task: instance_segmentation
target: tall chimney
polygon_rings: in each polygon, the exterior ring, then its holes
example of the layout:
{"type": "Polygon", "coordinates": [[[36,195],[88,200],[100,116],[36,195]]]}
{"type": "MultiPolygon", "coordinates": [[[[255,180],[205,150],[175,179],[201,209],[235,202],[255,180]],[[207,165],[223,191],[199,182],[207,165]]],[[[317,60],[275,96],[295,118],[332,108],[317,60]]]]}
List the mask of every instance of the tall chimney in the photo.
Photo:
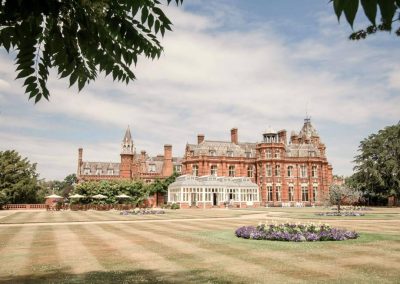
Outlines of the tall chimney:
{"type": "Polygon", "coordinates": [[[235,144],[238,144],[238,129],[236,128],[232,128],[231,131],[231,142],[235,144]]]}
{"type": "Polygon", "coordinates": [[[172,145],[167,144],[165,145],[164,146],[164,161],[162,170],[162,174],[164,177],[168,177],[172,175],[173,171],[172,154],[172,145]]]}
{"type": "Polygon", "coordinates": [[[287,140],[287,134],[286,130],[283,129],[283,130],[278,131],[278,134],[279,142],[285,144],[286,146],[287,140]]]}
{"type": "Polygon", "coordinates": [[[204,141],[205,135],[203,134],[198,134],[197,136],[198,140],[198,144],[202,143],[204,141]]]}
{"type": "Polygon", "coordinates": [[[80,148],[78,150],[78,167],[77,176],[79,177],[81,175],[81,171],[83,155],[83,150],[84,149],[80,148]]]}

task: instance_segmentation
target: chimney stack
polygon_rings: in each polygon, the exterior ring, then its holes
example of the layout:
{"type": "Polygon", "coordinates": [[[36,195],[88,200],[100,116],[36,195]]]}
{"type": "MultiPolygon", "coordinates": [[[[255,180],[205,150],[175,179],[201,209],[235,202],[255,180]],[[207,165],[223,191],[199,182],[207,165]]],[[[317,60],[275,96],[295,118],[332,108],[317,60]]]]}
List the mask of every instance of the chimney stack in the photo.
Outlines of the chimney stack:
{"type": "Polygon", "coordinates": [[[287,140],[287,134],[286,130],[283,129],[283,130],[278,131],[278,136],[279,142],[285,144],[286,146],[287,140]]]}
{"type": "Polygon", "coordinates": [[[162,173],[164,177],[168,177],[172,175],[173,171],[172,154],[172,145],[167,144],[165,145],[164,146],[164,161],[162,171],[162,173]]]}
{"type": "Polygon", "coordinates": [[[205,137],[205,135],[203,134],[198,134],[197,136],[198,140],[198,144],[200,144],[204,141],[205,137]]]}
{"type": "Polygon", "coordinates": [[[238,129],[236,128],[232,128],[231,131],[231,142],[235,144],[238,144],[238,129]]]}

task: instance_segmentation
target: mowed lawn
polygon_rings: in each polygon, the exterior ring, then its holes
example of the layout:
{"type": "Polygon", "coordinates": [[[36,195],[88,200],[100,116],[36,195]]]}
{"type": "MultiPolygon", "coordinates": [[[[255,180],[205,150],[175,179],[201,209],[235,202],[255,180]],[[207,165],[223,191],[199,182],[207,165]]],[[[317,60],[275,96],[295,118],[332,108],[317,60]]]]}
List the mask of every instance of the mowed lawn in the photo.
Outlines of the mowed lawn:
{"type": "Polygon", "coordinates": [[[324,219],[314,218],[314,213],[321,210],[317,208],[268,208],[257,210],[186,210],[169,211],[163,216],[120,216],[116,211],[104,212],[46,212],[0,211],[0,283],[199,283],[300,283],[304,282],[325,283],[400,283],[400,209],[376,209],[365,213],[372,215],[364,218],[354,217],[324,219]],[[357,231],[361,234],[360,239],[340,242],[295,243],[247,240],[236,238],[233,230],[242,225],[257,225],[259,221],[282,221],[286,220],[306,222],[312,219],[357,231]]]}

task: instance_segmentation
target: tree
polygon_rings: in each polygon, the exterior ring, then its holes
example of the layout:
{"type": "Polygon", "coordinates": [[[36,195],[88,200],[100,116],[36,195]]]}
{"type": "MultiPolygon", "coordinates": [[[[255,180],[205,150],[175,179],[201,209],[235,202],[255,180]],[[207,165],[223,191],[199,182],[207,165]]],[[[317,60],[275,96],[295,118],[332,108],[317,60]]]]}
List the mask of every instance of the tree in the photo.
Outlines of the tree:
{"type": "Polygon", "coordinates": [[[157,179],[149,185],[149,194],[156,194],[156,202],[158,206],[158,195],[160,194],[165,195],[168,191],[168,186],[176,180],[176,179],[179,175],[179,173],[175,172],[172,175],[165,179],[157,179]]]}
{"type": "Polygon", "coordinates": [[[361,192],[348,186],[349,185],[342,184],[344,185],[338,185],[334,184],[330,186],[329,193],[329,200],[328,200],[330,205],[337,206],[337,210],[339,214],[340,212],[342,203],[343,204],[352,204],[360,200],[361,196],[361,192]]]}
{"type": "MultiPolygon", "coordinates": [[[[56,68],[60,78],[68,77],[71,86],[77,83],[79,91],[91,81],[94,81],[99,73],[103,72],[107,75],[111,74],[114,80],[128,83],[136,78],[130,67],[137,64],[138,56],[142,55],[154,59],[159,57],[163,49],[159,41],[158,35],[164,36],[166,30],[171,30],[171,22],[160,8],[162,4],[159,0],[121,0],[117,1],[101,0],[43,0],[39,1],[25,0],[6,0],[0,2],[0,44],[9,52],[11,48],[17,50],[16,62],[18,74],[16,78],[24,78],[25,93],[29,94],[29,99],[34,98],[36,104],[43,97],[48,100],[50,95],[47,86],[48,75],[51,68],[56,68]]],[[[177,5],[182,4],[182,0],[175,0],[177,5]]],[[[168,5],[172,0],[166,0],[168,5]]]]}
{"type": "Polygon", "coordinates": [[[37,194],[40,189],[38,182],[38,175],[36,172],[36,164],[31,164],[27,158],[22,158],[15,150],[8,150],[6,151],[0,151],[0,191],[1,195],[0,198],[2,203],[34,203],[38,201],[38,196],[37,194]]]}
{"type": "MultiPolygon", "coordinates": [[[[349,37],[349,39],[354,40],[365,39],[369,35],[376,33],[378,31],[391,31],[394,22],[400,22],[400,14],[399,10],[400,6],[400,0],[332,0],[334,11],[339,21],[343,12],[346,19],[350,26],[353,28],[354,21],[360,4],[361,3],[362,8],[371,25],[364,29],[352,33],[349,37]],[[380,23],[377,25],[377,14],[379,10],[381,15],[380,23]]],[[[400,27],[395,32],[397,36],[400,36],[400,27]]]]}
{"type": "Polygon", "coordinates": [[[74,192],[86,196],[86,198],[78,200],[79,202],[86,203],[91,203],[92,201],[90,197],[94,195],[101,194],[107,196],[105,200],[94,201],[100,203],[114,204],[118,202],[117,195],[122,194],[126,194],[131,197],[130,201],[136,205],[141,203],[148,198],[149,194],[148,188],[144,184],[142,181],[88,181],[80,184],[76,186],[74,192]]]}
{"type": "Polygon", "coordinates": [[[400,121],[398,124],[384,128],[376,134],[372,134],[367,138],[360,142],[359,149],[358,148],[359,154],[355,158],[356,165],[354,169],[355,172],[351,178],[353,183],[357,185],[357,187],[367,195],[373,194],[387,198],[388,196],[393,195],[400,198],[400,121]]]}

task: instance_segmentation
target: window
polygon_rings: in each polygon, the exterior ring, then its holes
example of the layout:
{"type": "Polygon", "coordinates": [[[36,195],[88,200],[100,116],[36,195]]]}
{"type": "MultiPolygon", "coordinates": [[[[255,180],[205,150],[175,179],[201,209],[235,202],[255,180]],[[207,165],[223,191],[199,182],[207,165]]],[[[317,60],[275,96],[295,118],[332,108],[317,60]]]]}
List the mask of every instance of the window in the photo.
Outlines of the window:
{"type": "Polygon", "coordinates": [[[313,202],[316,202],[317,200],[317,195],[318,187],[317,186],[313,186],[313,202]]]}
{"type": "Polygon", "coordinates": [[[113,175],[114,174],[114,170],[112,169],[108,169],[107,174],[109,175],[113,175]]]}
{"type": "Polygon", "coordinates": [[[249,177],[253,177],[254,173],[254,167],[252,166],[248,166],[247,171],[247,176],[249,177]]]}
{"type": "Polygon", "coordinates": [[[181,173],[182,169],[182,166],[180,165],[175,165],[174,168],[174,172],[179,173],[181,173]]]}
{"type": "Polygon", "coordinates": [[[251,152],[245,152],[246,159],[247,158],[251,158],[252,156],[251,152]]]}
{"type": "Polygon", "coordinates": [[[211,175],[217,176],[217,165],[212,165],[211,168],[211,175]]]}
{"type": "Polygon", "coordinates": [[[293,186],[289,186],[289,201],[294,201],[294,187],[293,186]]]}
{"type": "Polygon", "coordinates": [[[150,164],[149,167],[149,172],[156,172],[156,165],[154,164],[150,164]]]}
{"type": "Polygon", "coordinates": [[[288,166],[287,169],[287,176],[289,177],[293,177],[293,166],[288,166]]]}
{"type": "Polygon", "coordinates": [[[275,176],[280,176],[280,165],[276,165],[275,168],[275,176]]]}
{"type": "Polygon", "coordinates": [[[235,166],[229,166],[228,170],[229,168],[229,175],[230,177],[234,177],[235,175],[235,166]]]}
{"type": "Polygon", "coordinates": [[[303,178],[307,177],[307,167],[305,165],[301,165],[300,170],[300,176],[303,178]]]}
{"type": "Polygon", "coordinates": [[[84,175],[90,175],[91,171],[90,168],[85,168],[84,171],[84,175]]]}
{"type": "Polygon", "coordinates": [[[272,166],[268,164],[267,166],[266,164],[266,175],[267,177],[271,177],[272,175],[272,166]]]}
{"type": "Polygon", "coordinates": [[[267,186],[268,197],[268,201],[273,201],[273,193],[272,186],[267,186]]]}
{"type": "Polygon", "coordinates": [[[266,150],[266,158],[271,158],[272,156],[272,154],[271,150],[266,150]]]}
{"type": "Polygon", "coordinates": [[[198,165],[193,165],[192,168],[192,175],[197,176],[198,176],[198,165]]]}
{"type": "Polygon", "coordinates": [[[280,151],[278,150],[276,150],[274,154],[274,157],[278,159],[280,158],[280,151]]]}
{"type": "Polygon", "coordinates": [[[209,153],[210,156],[216,156],[216,151],[214,150],[210,150],[209,153]]]}
{"type": "Polygon", "coordinates": [[[101,175],[102,173],[102,169],[96,169],[96,175],[101,175]]]}
{"type": "Polygon", "coordinates": [[[227,156],[229,157],[233,157],[233,151],[229,150],[228,152],[227,150],[227,156]]]}
{"type": "Polygon", "coordinates": [[[276,192],[275,190],[276,196],[276,201],[281,201],[281,186],[276,186],[276,192]]]}
{"type": "Polygon", "coordinates": [[[308,187],[307,186],[303,186],[301,187],[302,191],[302,201],[309,201],[308,191],[308,187]]]}
{"type": "Polygon", "coordinates": [[[313,178],[317,178],[318,176],[317,166],[312,166],[312,176],[313,178]]]}

